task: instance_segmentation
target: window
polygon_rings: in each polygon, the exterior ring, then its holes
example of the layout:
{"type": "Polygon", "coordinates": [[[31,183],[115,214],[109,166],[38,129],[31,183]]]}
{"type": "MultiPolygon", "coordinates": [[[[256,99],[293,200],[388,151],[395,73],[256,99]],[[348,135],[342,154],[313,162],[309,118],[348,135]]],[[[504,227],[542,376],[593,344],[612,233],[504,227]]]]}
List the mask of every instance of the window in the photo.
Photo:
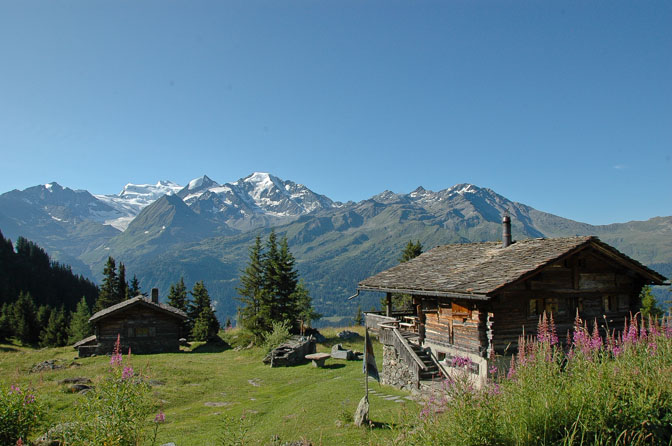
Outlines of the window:
{"type": "Polygon", "coordinates": [[[128,327],[128,337],[152,337],[156,335],[155,331],[155,327],[128,327]]]}
{"type": "Polygon", "coordinates": [[[529,317],[536,317],[542,315],[545,311],[547,315],[553,314],[551,313],[559,314],[559,307],[557,298],[532,298],[529,302],[529,317]]]}
{"type": "Polygon", "coordinates": [[[617,312],[619,309],[618,304],[619,306],[619,301],[618,296],[610,295],[604,295],[602,299],[602,304],[604,312],[608,313],[611,312],[617,312]]]}

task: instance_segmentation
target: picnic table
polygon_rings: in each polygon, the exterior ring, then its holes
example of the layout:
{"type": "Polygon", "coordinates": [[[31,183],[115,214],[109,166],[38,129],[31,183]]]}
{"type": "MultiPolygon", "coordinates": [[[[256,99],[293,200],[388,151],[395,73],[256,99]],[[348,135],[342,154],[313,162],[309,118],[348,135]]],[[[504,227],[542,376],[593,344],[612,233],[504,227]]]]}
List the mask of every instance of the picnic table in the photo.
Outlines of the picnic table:
{"type": "Polygon", "coordinates": [[[325,360],[331,357],[331,355],[327,353],[312,353],[314,354],[309,354],[305,356],[305,358],[311,360],[314,367],[324,367],[325,360]]]}

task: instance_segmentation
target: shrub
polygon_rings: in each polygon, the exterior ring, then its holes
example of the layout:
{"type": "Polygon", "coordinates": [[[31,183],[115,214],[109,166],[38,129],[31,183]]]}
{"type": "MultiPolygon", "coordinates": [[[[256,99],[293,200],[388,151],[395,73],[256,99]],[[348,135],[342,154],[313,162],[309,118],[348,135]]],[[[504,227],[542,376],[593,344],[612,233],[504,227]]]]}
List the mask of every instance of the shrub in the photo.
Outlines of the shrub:
{"type": "Polygon", "coordinates": [[[0,390],[0,444],[5,445],[15,445],[20,439],[22,443],[27,444],[27,437],[36,425],[41,414],[41,408],[37,401],[35,396],[30,390],[21,388],[15,385],[11,385],[8,389],[3,386],[0,390]]]}
{"type": "Polygon", "coordinates": [[[289,323],[283,321],[281,322],[273,322],[272,327],[273,327],[271,332],[264,335],[264,339],[263,346],[265,351],[269,352],[279,345],[288,340],[291,336],[289,330],[289,323]]]}

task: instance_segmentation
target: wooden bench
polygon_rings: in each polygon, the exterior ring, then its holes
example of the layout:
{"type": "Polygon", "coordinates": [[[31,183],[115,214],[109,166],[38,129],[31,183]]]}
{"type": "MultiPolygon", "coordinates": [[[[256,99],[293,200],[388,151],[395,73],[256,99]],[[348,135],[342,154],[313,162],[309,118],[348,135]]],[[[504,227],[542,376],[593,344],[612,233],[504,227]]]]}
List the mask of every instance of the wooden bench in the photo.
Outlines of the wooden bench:
{"type": "Polygon", "coordinates": [[[309,354],[305,356],[305,358],[311,360],[314,367],[324,367],[325,360],[331,357],[331,355],[327,353],[312,353],[314,354],[309,354]]]}

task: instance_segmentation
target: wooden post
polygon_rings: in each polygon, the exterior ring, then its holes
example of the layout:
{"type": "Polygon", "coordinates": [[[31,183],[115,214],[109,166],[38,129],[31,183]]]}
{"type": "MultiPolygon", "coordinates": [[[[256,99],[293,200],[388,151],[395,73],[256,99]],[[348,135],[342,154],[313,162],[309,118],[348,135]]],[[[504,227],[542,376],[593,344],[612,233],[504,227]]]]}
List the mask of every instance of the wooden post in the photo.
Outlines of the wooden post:
{"type": "Polygon", "coordinates": [[[387,317],[391,317],[392,309],[392,300],[391,293],[387,292],[389,293],[386,293],[386,315],[387,317]]]}

